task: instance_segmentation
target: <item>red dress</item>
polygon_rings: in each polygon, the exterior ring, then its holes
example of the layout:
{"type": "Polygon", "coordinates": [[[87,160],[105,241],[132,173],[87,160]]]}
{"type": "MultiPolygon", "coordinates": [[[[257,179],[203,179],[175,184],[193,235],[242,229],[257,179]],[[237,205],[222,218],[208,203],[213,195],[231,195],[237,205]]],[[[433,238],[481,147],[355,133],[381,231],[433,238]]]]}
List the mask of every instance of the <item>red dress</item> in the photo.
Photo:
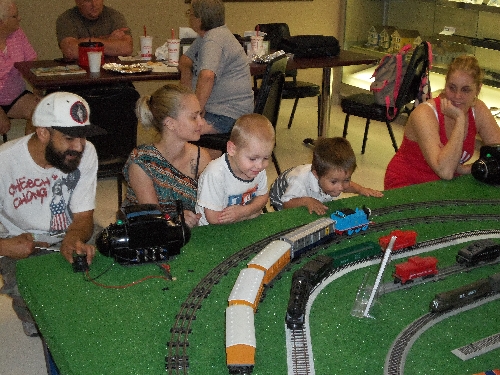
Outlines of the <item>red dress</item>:
{"type": "MultiPolygon", "coordinates": [[[[385,173],[384,186],[385,190],[402,187],[410,185],[439,180],[440,178],[431,168],[426,161],[417,142],[408,139],[405,136],[399,149],[388,165],[385,173]]],[[[468,112],[468,131],[463,144],[462,155],[460,162],[462,164],[469,160],[474,154],[476,133],[477,133],[474,115],[471,107],[468,112]]],[[[441,112],[440,105],[440,97],[434,99],[438,116],[440,140],[444,146],[448,141],[446,134],[444,116],[441,112]]]]}

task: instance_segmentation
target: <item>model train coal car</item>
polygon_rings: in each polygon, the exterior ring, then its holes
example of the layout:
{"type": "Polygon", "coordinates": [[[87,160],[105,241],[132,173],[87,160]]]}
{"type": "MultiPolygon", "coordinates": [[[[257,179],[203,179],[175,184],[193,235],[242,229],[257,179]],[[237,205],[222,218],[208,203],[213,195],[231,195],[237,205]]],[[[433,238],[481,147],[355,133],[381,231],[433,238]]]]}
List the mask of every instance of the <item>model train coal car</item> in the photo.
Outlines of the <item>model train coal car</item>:
{"type": "Polygon", "coordinates": [[[178,215],[175,220],[165,216],[158,205],[150,204],[133,205],[122,208],[117,222],[106,227],[98,236],[96,240],[96,247],[103,255],[113,257],[118,263],[129,265],[153,262],[164,261],[170,256],[179,254],[181,248],[190,240],[190,229],[184,222],[182,205],[179,200],[177,207],[178,215]]]}
{"type": "Polygon", "coordinates": [[[298,270],[294,272],[292,279],[292,283],[285,321],[289,329],[297,329],[302,327],[304,323],[306,306],[310,292],[318,283],[330,273],[333,267],[333,260],[330,256],[319,255],[298,270]]]}
{"type": "Polygon", "coordinates": [[[357,208],[354,210],[348,208],[337,211],[330,216],[335,223],[335,233],[339,234],[343,234],[347,233],[349,235],[360,232],[362,230],[364,231],[368,229],[370,223],[369,218],[371,214],[371,210],[365,206],[361,209],[357,208]]]}
{"type": "Polygon", "coordinates": [[[464,265],[468,267],[473,266],[480,262],[492,261],[500,256],[500,245],[494,241],[490,239],[486,239],[482,240],[476,241],[470,245],[458,251],[456,258],[457,263],[464,265]]]}
{"type": "Polygon", "coordinates": [[[473,302],[490,294],[499,293],[500,291],[500,272],[487,278],[479,280],[475,282],[449,291],[437,294],[430,304],[430,312],[442,312],[451,309],[458,308],[473,302]]]}
{"type": "Polygon", "coordinates": [[[342,267],[348,264],[372,258],[381,254],[380,247],[374,242],[368,241],[339,250],[336,250],[327,254],[333,258],[333,265],[335,268],[342,267]]]}

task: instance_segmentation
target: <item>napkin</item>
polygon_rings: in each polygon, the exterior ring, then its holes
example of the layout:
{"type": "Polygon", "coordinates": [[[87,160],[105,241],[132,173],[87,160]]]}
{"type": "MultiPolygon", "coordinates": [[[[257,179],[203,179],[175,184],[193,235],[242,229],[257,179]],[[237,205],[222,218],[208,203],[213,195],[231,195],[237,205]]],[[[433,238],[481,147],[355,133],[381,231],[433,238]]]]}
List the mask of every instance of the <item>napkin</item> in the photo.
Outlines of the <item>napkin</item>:
{"type": "Polygon", "coordinates": [[[168,41],[161,46],[157,48],[155,52],[156,60],[168,60],[168,41]]]}

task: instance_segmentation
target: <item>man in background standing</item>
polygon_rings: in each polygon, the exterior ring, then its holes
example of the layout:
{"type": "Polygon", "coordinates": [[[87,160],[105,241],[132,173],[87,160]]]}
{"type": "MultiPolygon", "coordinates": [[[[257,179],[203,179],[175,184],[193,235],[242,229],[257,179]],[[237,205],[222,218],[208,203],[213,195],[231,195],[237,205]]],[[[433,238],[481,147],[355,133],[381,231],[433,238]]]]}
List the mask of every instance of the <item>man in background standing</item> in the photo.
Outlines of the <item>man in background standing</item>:
{"type": "Polygon", "coordinates": [[[108,56],[122,56],[131,55],[133,51],[133,41],[124,16],[119,12],[110,7],[104,6],[103,0],[75,0],[76,6],[66,11],[59,16],[56,22],[56,30],[58,43],[64,57],[68,59],[78,59],[78,45],[82,42],[100,42],[104,44],[104,54],[108,56]]]}

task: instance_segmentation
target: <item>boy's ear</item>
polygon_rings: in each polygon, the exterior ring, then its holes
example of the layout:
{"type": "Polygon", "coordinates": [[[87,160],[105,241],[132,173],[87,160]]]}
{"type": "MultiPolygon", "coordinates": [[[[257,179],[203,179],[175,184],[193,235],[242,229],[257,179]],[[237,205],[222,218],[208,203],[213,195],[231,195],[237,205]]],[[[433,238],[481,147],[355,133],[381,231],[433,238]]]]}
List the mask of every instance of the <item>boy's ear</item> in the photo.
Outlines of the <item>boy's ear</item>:
{"type": "Polygon", "coordinates": [[[227,154],[230,156],[234,156],[236,152],[236,146],[233,141],[228,141],[227,144],[227,154]]]}
{"type": "Polygon", "coordinates": [[[319,180],[318,174],[317,173],[315,169],[313,168],[311,168],[311,171],[314,176],[319,180]]]}

